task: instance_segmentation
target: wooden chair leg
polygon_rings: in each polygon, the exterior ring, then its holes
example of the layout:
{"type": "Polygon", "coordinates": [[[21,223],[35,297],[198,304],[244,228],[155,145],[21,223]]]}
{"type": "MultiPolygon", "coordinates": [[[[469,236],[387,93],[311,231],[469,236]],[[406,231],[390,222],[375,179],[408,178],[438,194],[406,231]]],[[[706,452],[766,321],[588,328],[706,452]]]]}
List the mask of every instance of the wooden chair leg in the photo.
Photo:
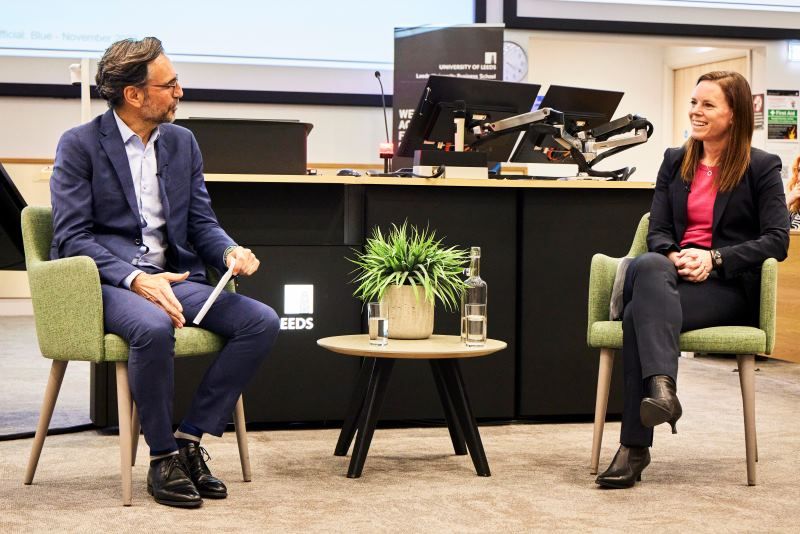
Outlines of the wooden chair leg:
{"type": "Polygon", "coordinates": [[[132,425],[131,421],[132,407],[128,375],[127,362],[116,362],[116,374],[119,427],[121,474],[122,486],[122,502],[124,506],[130,506],[132,501],[132,439],[131,435],[132,425]]]}
{"type": "Polygon", "coordinates": [[[241,394],[235,406],[234,418],[234,422],[240,458],[243,476],[243,480],[246,482],[252,481],[252,477],[246,429],[246,425],[243,401],[241,394]]]}
{"type": "Polygon", "coordinates": [[[605,420],[615,353],[613,349],[600,349],[600,355],[596,399],[594,425],[591,457],[590,462],[590,470],[591,474],[597,474],[605,420]]]}
{"type": "Polygon", "coordinates": [[[68,362],[66,361],[53,360],[45,392],[39,419],[24,479],[24,484],[29,485],[32,483],[46,436],[63,379],[68,362]]]}
{"type": "Polygon", "coordinates": [[[747,477],[748,485],[752,486],[756,485],[756,457],[757,453],[756,446],[755,403],[755,357],[752,353],[745,355],[737,355],[737,359],[742,396],[744,419],[747,468],[747,477]]]}
{"type": "Polygon", "coordinates": [[[131,429],[131,435],[132,439],[131,444],[132,454],[131,465],[135,467],[136,461],[139,437],[140,433],[140,424],[137,407],[135,402],[132,402],[131,429]]]}

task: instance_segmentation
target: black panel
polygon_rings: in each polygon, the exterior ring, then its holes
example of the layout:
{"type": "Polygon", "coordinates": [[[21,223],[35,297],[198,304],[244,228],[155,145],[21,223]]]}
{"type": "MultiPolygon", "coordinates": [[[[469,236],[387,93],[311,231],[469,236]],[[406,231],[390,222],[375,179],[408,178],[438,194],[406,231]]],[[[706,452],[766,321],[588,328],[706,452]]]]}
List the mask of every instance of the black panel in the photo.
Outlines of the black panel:
{"type": "MultiPolygon", "coordinates": [[[[366,232],[378,224],[384,231],[392,223],[401,223],[405,220],[422,227],[429,225],[446,244],[464,247],[482,246],[481,275],[488,283],[488,336],[508,342],[508,349],[487,357],[462,361],[462,370],[476,417],[511,418],[514,414],[514,373],[516,294],[516,191],[487,188],[370,187],[366,193],[366,232]]],[[[442,413],[427,361],[400,361],[394,368],[381,419],[442,418],[442,413]]],[[[459,335],[459,312],[448,312],[438,303],[435,309],[435,333],[459,335]]]]}
{"type": "MultiPolygon", "coordinates": [[[[253,277],[241,278],[237,291],[271,305],[281,317],[307,319],[309,315],[288,315],[284,313],[284,284],[314,284],[314,298],[313,329],[282,330],[271,355],[258,371],[244,393],[247,417],[249,421],[273,422],[342,420],[360,365],[360,358],[337,355],[316,345],[316,340],[323,337],[360,332],[360,302],[352,296],[352,287],[347,283],[352,266],[345,258],[351,250],[346,246],[298,247],[254,247],[253,251],[262,261],[261,268],[253,277]]],[[[184,388],[182,396],[176,395],[176,413],[183,413],[193,392],[184,388]]],[[[195,376],[198,380],[205,367],[200,365],[195,376]]]]}
{"type": "MultiPolygon", "coordinates": [[[[192,102],[214,102],[237,103],[275,104],[314,105],[382,107],[381,94],[321,93],[246,90],[183,88],[184,94],[182,100],[192,102]]],[[[25,97],[80,98],[80,87],[66,84],[16,83],[0,83],[0,96],[25,97]]],[[[92,86],[90,92],[93,99],[100,99],[96,91],[96,87],[92,86]]],[[[386,95],[386,105],[392,107],[392,95],[386,95]]]]}
{"type": "Polygon", "coordinates": [[[475,0],[474,7],[474,23],[486,23],[487,12],[487,0],[475,0]]]}
{"type": "MultiPolygon", "coordinates": [[[[262,260],[261,269],[252,277],[240,278],[237,291],[271,305],[281,317],[303,318],[306,322],[312,316],[314,325],[312,329],[282,330],[271,354],[253,377],[244,392],[247,421],[266,422],[314,422],[343,419],[360,364],[360,358],[341,356],[316,345],[317,338],[361,332],[360,301],[351,296],[352,288],[347,282],[352,265],[343,258],[351,251],[348,247],[301,247],[254,247],[253,251],[262,260]],[[284,284],[314,284],[314,313],[297,315],[284,314],[284,284]]],[[[174,424],[178,424],[186,411],[196,388],[214,356],[176,359],[175,368],[176,378],[174,424]]],[[[117,420],[114,367],[101,364],[93,378],[93,389],[98,390],[93,396],[92,421],[98,425],[116,425],[117,420]]]]}
{"type": "Polygon", "coordinates": [[[345,243],[346,186],[337,184],[303,184],[207,182],[207,186],[213,202],[213,207],[221,225],[234,240],[249,247],[261,245],[340,245],[345,243]]]}
{"type": "Polygon", "coordinates": [[[15,241],[11,239],[4,226],[0,226],[0,269],[7,270],[25,270],[25,262],[23,254],[17,249],[15,241]]]}
{"type": "MultiPolygon", "coordinates": [[[[508,342],[506,351],[461,363],[475,414],[482,418],[549,417],[562,419],[593,414],[599,352],[586,347],[586,318],[590,258],[596,251],[619,257],[627,252],[640,216],[650,208],[652,189],[516,189],[473,187],[352,186],[320,184],[238,183],[210,182],[209,187],[221,223],[238,241],[250,245],[263,262],[260,271],[253,278],[241,278],[239,291],[272,305],[283,317],[283,284],[311,284],[315,285],[314,329],[283,331],[272,355],[257,373],[245,393],[249,422],[316,422],[342,419],[354,385],[360,359],[338,355],[317,347],[317,338],[365,331],[361,303],[352,297],[352,264],[344,260],[376,224],[386,230],[392,222],[430,226],[447,245],[482,246],[481,274],[489,286],[489,336],[508,342]]],[[[429,367],[426,361],[401,361],[395,366],[381,420],[442,419],[442,413],[429,367]]],[[[99,426],[116,423],[113,366],[93,366],[92,419],[99,426]]],[[[177,361],[176,416],[182,415],[210,357],[177,361]]],[[[435,333],[458,334],[458,313],[436,306],[435,333]]],[[[621,362],[616,365],[608,413],[621,412],[621,362]]]]}
{"type": "MultiPolygon", "coordinates": [[[[588,289],[591,258],[597,251],[617,258],[627,253],[640,218],[650,207],[652,190],[543,189],[523,191],[522,244],[521,311],[520,315],[519,412],[521,416],[593,415],[599,356],[599,351],[587,347],[586,340],[588,289]]],[[[617,357],[609,402],[609,413],[621,413],[621,360],[617,357]]]]}
{"type": "Polygon", "coordinates": [[[187,128],[193,132],[203,156],[203,169],[205,173],[245,174],[305,175],[307,166],[307,137],[314,125],[296,121],[276,120],[189,118],[175,120],[174,124],[187,128]]]}
{"type": "Polygon", "coordinates": [[[517,17],[517,0],[504,0],[503,16],[507,29],[522,29],[556,31],[641,34],[650,35],[673,35],[680,36],[775,40],[800,38],[800,30],[793,28],[772,28],[725,26],[706,24],[687,24],[589,20],[528,17],[517,17]]]}
{"type": "Polygon", "coordinates": [[[17,270],[25,270],[24,253],[21,226],[21,211],[27,205],[5,169],[0,163],[0,269],[17,270]]]}

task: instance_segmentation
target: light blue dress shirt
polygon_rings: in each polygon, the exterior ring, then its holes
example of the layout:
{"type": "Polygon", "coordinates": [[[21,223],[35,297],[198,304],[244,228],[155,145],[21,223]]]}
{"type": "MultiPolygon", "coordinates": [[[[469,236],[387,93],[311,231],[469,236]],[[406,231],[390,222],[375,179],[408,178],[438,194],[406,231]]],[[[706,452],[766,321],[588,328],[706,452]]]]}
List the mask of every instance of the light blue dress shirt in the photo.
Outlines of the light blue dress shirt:
{"type": "MultiPolygon", "coordinates": [[[[115,112],[113,114],[122,137],[129,163],[141,219],[143,245],[140,249],[142,256],[134,260],[134,265],[145,265],[164,269],[166,264],[166,222],[158,182],[155,143],[161,133],[156,127],[145,146],[140,137],[130,129],[115,112]]],[[[125,287],[130,288],[131,281],[142,271],[137,269],[124,280],[125,287]]]]}

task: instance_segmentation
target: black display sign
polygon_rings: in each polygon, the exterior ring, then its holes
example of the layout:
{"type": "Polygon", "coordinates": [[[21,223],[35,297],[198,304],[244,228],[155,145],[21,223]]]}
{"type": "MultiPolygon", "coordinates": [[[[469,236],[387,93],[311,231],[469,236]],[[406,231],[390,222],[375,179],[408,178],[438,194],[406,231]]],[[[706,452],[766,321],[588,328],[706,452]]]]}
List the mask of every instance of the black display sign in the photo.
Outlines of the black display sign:
{"type": "MultiPolygon", "coordinates": [[[[399,146],[430,75],[442,75],[489,80],[503,80],[503,26],[494,24],[475,24],[441,27],[395,28],[393,114],[393,138],[395,149],[399,146]]],[[[401,162],[395,161],[395,168],[401,162]]]]}

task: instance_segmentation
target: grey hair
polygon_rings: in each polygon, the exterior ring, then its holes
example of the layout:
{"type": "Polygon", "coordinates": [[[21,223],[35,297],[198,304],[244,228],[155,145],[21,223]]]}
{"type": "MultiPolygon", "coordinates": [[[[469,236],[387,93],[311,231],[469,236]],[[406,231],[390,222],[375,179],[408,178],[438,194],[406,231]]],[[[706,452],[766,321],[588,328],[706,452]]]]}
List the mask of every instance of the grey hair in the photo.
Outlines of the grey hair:
{"type": "Polygon", "coordinates": [[[97,91],[101,97],[107,101],[110,108],[117,108],[123,101],[123,91],[126,86],[142,86],[146,82],[148,73],[148,64],[164,53],[161,41],[154,37],[146,37],[141,40],[127,39],[116,42],[109,46],[98,63],[96,78],[97,91]]]}

